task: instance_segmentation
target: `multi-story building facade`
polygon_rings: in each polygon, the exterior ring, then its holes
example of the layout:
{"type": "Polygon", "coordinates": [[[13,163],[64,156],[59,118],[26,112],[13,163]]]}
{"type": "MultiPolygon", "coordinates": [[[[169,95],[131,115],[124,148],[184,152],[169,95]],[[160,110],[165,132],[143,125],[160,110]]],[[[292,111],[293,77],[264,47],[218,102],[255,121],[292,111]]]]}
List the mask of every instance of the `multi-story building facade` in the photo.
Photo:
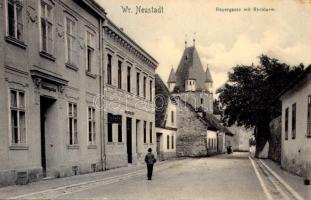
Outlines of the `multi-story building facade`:
{"type": "Polygon", "coordinates": [[[1,111],[7,115],[1,114],[1,154],[0,179],[2,184],[11,184],[23,178],[27,181],[32,181],[47,176],[59,177],[94,171],[102,168],[100,141],[100,115],[93,105],[93,99],[98,94],[100,86],[100,42],[101,32],[100,25],[105,17],[105,11],[92,1],[72,1],[34,0],[20,1],[4,0],[2,5],[1,26],[1,78],[2,86],[1,111]]]}
{"type": "Polygon", "coordinates": [[[122,166],[137,162],[149,147],[155,149],[155,115],[153,107],[154,101],[154,72],[158,64],[155,60],[120,29],[107,19],[105,10],[92,0],[2,0],[0,4],[0,90],[1,94],[0,103],[0,138],[0,185],[31,182],[46,177],[60,177],[92,172],[122,166]]]}
{"type": "Polygon", "coordinates": [[[105,157],[108,169],[123,166],[143,160],[148,148],[152,148],[155,152],[156,148],[154,100],[155,96],[154,92],[155,76],[155,70],[158,65],[157,61],[153,58],[136,43],[126,34],[112,22],[109,19],[104,25],[104,47],[103,51],[104,65],[104,115],[103,113],[105,134],[104,151],[105,157]]]}

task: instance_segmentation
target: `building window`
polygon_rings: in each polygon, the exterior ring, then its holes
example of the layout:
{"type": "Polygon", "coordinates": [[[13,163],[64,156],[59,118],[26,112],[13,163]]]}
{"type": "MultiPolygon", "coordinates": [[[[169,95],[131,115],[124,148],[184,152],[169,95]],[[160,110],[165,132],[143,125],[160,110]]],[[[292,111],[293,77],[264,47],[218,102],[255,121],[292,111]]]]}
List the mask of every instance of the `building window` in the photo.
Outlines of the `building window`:
{"type": "Polygon", "coordinates": [[[112,83],[112,57],[109,53],[107,56],[108,57],[107,68],[107,83],[111,85],[112,83]]]}
{"type": "Polygon", "coordinates": [[[95,112],[95,108],[91,107],[88,107],[88,142],[91,146],[91,144],[95,144],[96,134],[96,128],[95,123],[96,125],[95,112]]]}
{"type": "Polygon", "coordinates": [[[72,64],[74,63],[73,54],[74,56],[74,44],[75,38],[74,34],[75,30],[75,22],[71,19],[67,17],[66,20],[65,33],[66,31],[65,41],[66,49],[65,47],[66,53],[66,62],[72,64]]]}
{"type": "Polygon", "coordinates": [[[108,113],[108,120],[107,118],[108,122],[107,125],[108,131],[108,135],[107,133],[108,137],[108,142],[113,142],[113,136],[112,121],[112,117],[113,117],[111,113],[108,113]]]}
{"type": "Polygon", "coordinates": [[[118,64],[118,88],[121,89],[122,87],[122,63],[119,59],[118,64]]]}
{"type": "Polygon", "coordinates": [[[154,81],[150,80],[150,86],[149,84],[150,89],[149,87],[150,92],[149,90],[150,94],[150,101],[152,102],[153,97],[152,92],[153,94],[152,85],[153,87],[153,82],[154,81]]]}
{"type": "Polygon", "coordinates": [[[150,137],[150,143],[153,143],[153,136],[152,132],[153,134],[152,127],[153,125],[151,121],[150,123],[150,128],[149,126],[150,133],[149,131],[150,137]]]}
{"type": "Polygon", "coordinates": [[[77,123],[77,104],[75,103],[68,103],[68,111],[69,127],[68,125],[69,131],[68,129],[69,135],[69,144],[71,145],[78,144],[78,140],[77,123]]]}
{"type": "Polygon", "coordinates": [[[94,41],[93,37],[94,38],[93,34],[87,31],[86,34],[86,70],[87,72],[91,72],[92,70],[92,63],[93,65],[92,61],[93,59],[94,49],[95,49],[93,45],[94,44],[93,39],[94,41]]]}
{"type": "Polygon", "coordinates": [[[171,136],[172,140],[172,149],[174,149],[174,135],[171,136]]]}
{"type": "Polygon", "coordinates": [[[146,98],[146,78],[144,75],[143,82],[143,97],[146,98]]]}
{"type": "Polygon", "coordinates": [[[204,99],[202,97],[201,99],[201,104],[205,103],[204,102],[204,99]]]}
{"type": "Polygon", "coordinates": [[[53,24],[53,19],[52,6],[49,5],[43,1],[41,1],[41,43],[41,50],[44,52],[52,55],[53,53],[53,34],[52,30],[53,24]]]}
{"type": "Polygon", "coordinates": [[[296,103],[292,104],[292,139],[295,139],[296,137],[296,103]]]}
{"type": "Polygon", "coordinates": [[[147,137],[146,139],[147,135],[146,130],[147,132],[146,127],[147,122],[145,120],[144,122],[144,130],[143,139],[144,143],[147,143],[147,137]]]}
{"type": "Polygon", "coordinates": [[[174,111],[171,111],[171,123],[174,124],[175,123],[174,120],[175,122],[174,118],[174,114],[175,116],[174,111]]]}
{"type": "Polygon", "coordinates": [[[122,121],[118,123],[118,142],[123,142],[122,128],[122,121]]]}
{"type": "Polygon", "coordinates": [[[171,148],[170,147],[170,137],[171,136],[167,135],[167,149],[171,148]]]}
{"type": "Polygon", "coordinates": [[[308,98],[308,104],[307,113],[308,111],[307,118],[307,137],[311,137],[311,95],[309,95],[308,98]]]}
{"type": "Polygon", "coordinates": [[[289,108],[286,108],[285,113],[285,140],[288,140],[288,124],[289,112],[289,108]]]}
{"type": "Polygon", "coordinates": [[[26,144],[26,130],[25,101],[25,93],[21,91],[14,90],[10,90],[10,123],[12,144],[26,144]]]}
{"type": "Polygon", "coordinates": [[[19,40],[22,40],[23,38],[23,32],[22,13],[22,8],[23,10],[22,1],[20,0],[8,0],[7,9],[7,35],[19,40]]]}
{"type": "Polygon", "coordinates": [[[136,81],[136,92],[137,96],[140,96],[140,74],[141,73],[137,72],[136,81]]]}
{"type": "Polygon", "coordinates": [[[131,68],[132,67],[128,66],[127,71],[127,92],[129,92],[130,94],[131,90],[131,68]]]}

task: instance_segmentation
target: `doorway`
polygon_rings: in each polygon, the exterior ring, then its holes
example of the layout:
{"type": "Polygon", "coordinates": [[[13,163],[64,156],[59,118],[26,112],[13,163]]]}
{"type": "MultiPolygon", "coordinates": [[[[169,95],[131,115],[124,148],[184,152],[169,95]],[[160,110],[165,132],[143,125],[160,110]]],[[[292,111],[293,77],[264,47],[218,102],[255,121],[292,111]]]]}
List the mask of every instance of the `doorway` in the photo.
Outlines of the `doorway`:
{"type": "Polygon", "coordinates": [[[43,174],[43,177],[46,177],[47,173],[47,165],[46,148],[46,123],[48,115],[47,116],[48,111],[54,103],[57,100],[49,97],[41,96],[40,99],[40,119],[41,137],[41,162],[43,174]]]}
{"type": "Polygon", "coordinates": [[[132,163],[132,119],[128,117],[126,119],[126,125],[127,141],[127,151],[128,159],[128,163],[132,163]]]}
{"type": "Polygon", "coordinates": [[[156,139],[157,143],[156,146],[156,150],[158,154],[158,158],[160,162],[161,160],[162,162],[163,158],[161,150],[161,143],[162,133],[156,133],[156,139]]]}

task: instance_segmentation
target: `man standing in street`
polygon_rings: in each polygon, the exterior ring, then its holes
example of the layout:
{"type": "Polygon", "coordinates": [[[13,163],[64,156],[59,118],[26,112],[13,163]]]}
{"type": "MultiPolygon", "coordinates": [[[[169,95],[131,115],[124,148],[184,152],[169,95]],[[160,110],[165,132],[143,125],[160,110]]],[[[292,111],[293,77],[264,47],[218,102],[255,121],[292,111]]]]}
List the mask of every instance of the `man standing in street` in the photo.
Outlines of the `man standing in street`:
{"type": "Polygon", "coordinates": [[[156,161],[155,156],[154,158],[154,154],[152,154],[152,149],[150,148],[149,147],[147,155],[145,157],[145,161],[147,165],[147,174],[148,180],[151,180],[152,178],[153,166],[156,161]]]}

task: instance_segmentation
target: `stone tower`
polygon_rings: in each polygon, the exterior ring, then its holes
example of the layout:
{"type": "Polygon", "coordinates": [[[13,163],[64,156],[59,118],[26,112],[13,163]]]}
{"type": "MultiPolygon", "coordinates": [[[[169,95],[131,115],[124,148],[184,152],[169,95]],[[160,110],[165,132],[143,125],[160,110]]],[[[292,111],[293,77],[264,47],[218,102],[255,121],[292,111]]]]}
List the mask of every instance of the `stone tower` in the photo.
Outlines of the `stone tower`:
{"type": "Polygon", "coordinates": [[[186,46],[183,53],[177,69],[175,74],[173,68],[171,71],[168,82],[169,89],[172,94],[180,97],[184,101],[192,105],[195,110],[209,113],[213,113],[213,82],[208,66],[205,71],[204,69],[197,51],[194,44],[191,48],[186,46]]]}

